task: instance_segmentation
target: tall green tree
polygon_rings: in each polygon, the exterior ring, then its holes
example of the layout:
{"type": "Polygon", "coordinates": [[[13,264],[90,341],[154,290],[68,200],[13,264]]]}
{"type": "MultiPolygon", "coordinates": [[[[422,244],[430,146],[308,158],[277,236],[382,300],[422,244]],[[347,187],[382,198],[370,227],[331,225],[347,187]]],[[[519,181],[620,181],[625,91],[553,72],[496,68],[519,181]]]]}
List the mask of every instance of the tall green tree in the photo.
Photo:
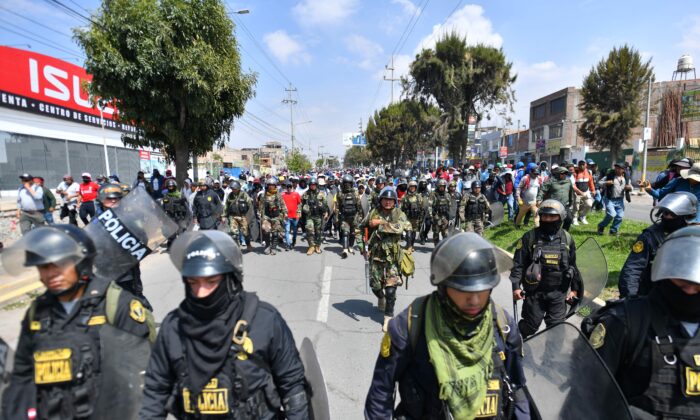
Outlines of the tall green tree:
{"type": "Polygon", "coordinates": [[[85,70],[94,77],[88,88],[92,96],[109,99],[117,111],[117,119],[137,126],[137,133],[123,135],[124,142],[135,147],[147,146],[161,149],[169,159],[175,162],[178,182],[182,181],[186,175],[190,156],[203,155],[215,145],[222,147],[229,136],[234,119],[243,115],[246,102],[254,95],[255,74],[243,72],[236,40],[233,33],[234,26],[220,0],[104,0],[99,10],[92,18],[93,22],[88,28],[75,30],[75,37],[87,56],[85,70]]]}
{"type": "Polygon", "coordinates": [[[653,80],[654,76],[651,60],[643,61],[639,51],[629,46],[625,45],[611,50],[607,58],[602,59],[589,73],[584,79],[581,91],[582,101],[580,106],[585,120],[578,132],[594,147],[601,150],[609,149],[612,162],[616,161],[626,140],[631,136],[632,129],[640,124],[640,103],[650,78],[653,80]]]}
{"type": "Polygon", "coordinates": [[[312,165],[308,157],[297,150],[293,150],[287,159],[286,163],[287,169],[294,173],[303,174],[307,172],[311,169],[312,165]]]}
{"type": "Polygon", "coordinates": [[[349,167],[368,166],[372,163],[372,158],[371,154],[367,148],[363,146],[352,146],[346,150],[343,161],[345,167],[349,167]]]}
{"type": "Polygon", "coordinates": [[[419,149],[435,147],[436,142],[434,128],[439,119],[440,112],[435,106],[408,99],[390,105],[374,113],[368,122],[366,132],[368,151],[377,163],[389,164],[393,166],[400,166],[409,160],[414,160],[419,149]]]}
{"type": "Polygon", "coordinates": [[[441,111],[440,121],[436,126],[437,136],[447,146],[451,156],[457,163],[463,163],[468,146],[467,141],[468,123],[469,115],[481,120],[483,115],[497,106],[503,106],[512,112],[514,97],[512,86],[517,77],[512,72],[512,63],[508,62],[502,50],[481,44],[469,47],[464,38],[455,33],[451,33],[438,40],[434,49],[422,49],[410,66],[410,77],[402,81],[404,88],[410,96],[423,102],[436,103],[441,111]]]}

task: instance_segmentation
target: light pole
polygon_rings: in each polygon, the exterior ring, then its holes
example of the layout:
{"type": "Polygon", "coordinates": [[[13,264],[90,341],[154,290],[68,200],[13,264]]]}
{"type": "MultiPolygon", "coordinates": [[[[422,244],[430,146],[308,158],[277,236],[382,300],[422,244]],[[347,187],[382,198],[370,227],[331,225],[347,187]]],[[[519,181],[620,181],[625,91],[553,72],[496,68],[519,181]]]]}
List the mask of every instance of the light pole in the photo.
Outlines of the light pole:
{"type": "Polygon", "coordinates": [[[101,121],[101,128],[103,140],[103,146],[105,159],[106,171],[106,176],[108,177],[111,175],[108,157],[108,153],[106,141],[104,122],[103,111],[106,104],[103,99],[98,99],[98,108],[100,113],[101,121]]]}

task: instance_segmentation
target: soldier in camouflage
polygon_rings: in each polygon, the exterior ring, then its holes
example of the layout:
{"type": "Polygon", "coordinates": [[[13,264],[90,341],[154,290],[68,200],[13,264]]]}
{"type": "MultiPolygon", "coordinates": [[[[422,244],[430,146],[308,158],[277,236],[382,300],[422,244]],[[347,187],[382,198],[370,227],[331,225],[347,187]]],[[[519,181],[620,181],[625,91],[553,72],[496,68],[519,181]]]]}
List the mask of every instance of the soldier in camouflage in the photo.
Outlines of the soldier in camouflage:
{"type": "Polygon", "coordinates": [[[481,181],[472,181],[471,186],[471,193],[465,192],[459,206],[459,216],[462,221],[462,230],[466,232],[474,232],[483,237],[484,228],[484,224],[488,219],[490,212],[490,206],[487,199],[481,192],[481,181]]]}
{"type": "MultiPolygon", "coordinates": [[[[161,204],[166,214],[174,220],[179,225],[178,234],[184,232],[187,228],[190,222],[190,215],[188,202],[181,194],[177,189],[177,182],[173,179],[168,179],[165,183],[165,185],[167,192],[161,200],[161,204]]],[[[168,239],[167,246],[168,249],[177,236],[174,236],[168,239]]]]}
{"type": "MultiPolygon", "coordinates": [[[[368,248],[370,263],[370,285],[374,294],[378,299],[378,308],[384,311],[384,318],[383,329],[385,332],[389,321],[393,317],[396,298],[396,289],[402,285],[403,281],[400,275],[400,264],[403,251],[399,243],[401,239],[403,232],[411,230],[411,224],[404,213],[397,207],[398,199],[396,192],[392,187],[385,187],[379,194],[380,207],[371,210],[369,214],[364,218],[359,227],[361,231],[368,229],[368,248]]],[[[358,235],[358,241],[364,254],[365,245],[363,236],[358,235]]]]}
{"type": "Polygon", "coordinates": [[[252,200],[248,194],[241,190],[241,184],[237,181],[233,181],[230,186],[232,192],[228,195],[225,207],[225,213],[230,229],[230,234],[240,247],[240,235],[243,235],[248,251],[252,251],[252,239],[250,235],[248,213],[253,206],[252,200]]]}
{"type": "Polygon", "coordinates": [[[342,253],[342,258],[347,258],[349,252],[355,254],[353,249],[358,221],[358,218],[362,217],[363,212],[360,200],[353,186],[354,180],[351,174],[345,174],[342,178],[341,191],[335,197],[335,211],[338,223],[340,226],[340,243],[343,248],[342,253]]]}
{"type": "Polygon", "coordinates": [[[277,181],[272,177],[266,181],[266,189],[265,193],[261,194],[258,200],[258,208],[260,212],[261,228],[263,235],[267,237],[267,242],[268,246],[264,252],[269,255],[275,255],[280,236],[284,234],[284,226],[286,222],[287,214],[287,210],[286,205],[277,190],[277,181]]]}
{"type": "Polygon", "coordinates": [[[381,176],[378,176],[375,181],[375,188],[371,191],[370,200],[370,208],[375,209],[379,208],[379,194],[386,185],[387,181],[385,177],[381,176]]]}
{"type": "Polygon", "coordinates": [[[428,207],[430,196],[430,191],[428,187],[428,180],[426,176],[423,176],[418,183],[418,189],[417,193],[423,198],[424,206],[422,229],[420,231],[420,241],[421,245],[425,245],[429,233],[431,229],[432,220],[429,214],[428,207]]]}
{"type": "Polygon", "coordinates": [[[321,253],[322,234],[324,221],[329,212],[325,193],[318,190],[318,182],[316,178],[312,178],[309,183],[309,187],[302,197],[302,213],[306,220],[305,228],[306,230],[306,236],[309,247],[307,255],[311,255],[315,252],[319,254],[321,253]]]}
{"type": "Polygon", "coordinates": [[[411,251],[413,251],[417,232],[420,232],[425,214],[425,199],[422,195],[417,193],[418,185],[417,181],[410,181],[408,184],[408,189],[406,194],[401,201],[401,209],[406,216],[411,224],[412,230],[407,233],[407,239],[406,248],[411,251]]]}
{"type": "Polygon", "coordinates": [[[436,246],[440,239],[440,233],[443,239],[447,237],[449,224],[449,210],[451,201],[451,197],[446,190],[447,186],[447,181],[441,178],[437,183],[436,190],[431,195],[429,201],[429,213],[432,220],[433,242],[436,246]]]}

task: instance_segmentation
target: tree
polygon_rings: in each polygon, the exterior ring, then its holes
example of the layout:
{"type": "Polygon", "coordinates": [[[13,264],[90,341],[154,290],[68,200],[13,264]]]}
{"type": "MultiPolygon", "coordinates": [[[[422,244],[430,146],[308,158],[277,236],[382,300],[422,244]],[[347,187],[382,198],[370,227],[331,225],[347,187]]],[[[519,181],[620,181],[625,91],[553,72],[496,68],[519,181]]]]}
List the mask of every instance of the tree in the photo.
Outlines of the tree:
{"type": "Polygon", "coordinates": [[[480,44],[467,47],[466,40],[455,33],[446,35],[436,43],[435,49],[423,49],[410,66],[410,78],[402,80],[404,88],[412,98],[428,103],[436,103],[441,111],[440,122],[436,126],[437,138],[444,140],[455,163],[463,163],[466,154],[468,125],[469,116],[477,117],[477,121],[482,119],[482,114],[497,106],[503,106],[512,112],[514,97],[512,86],[517,76],[511,73],[512,63],[507,62],[503,50],[480,44]]]}
{"type": "Polygon", "coordinates": [[[333,156],[331,156],[326,159],[326,166],[333,169],[338,168],[341,166],[339,161],[337,157],[333,156]]]}
{"type": "Polygon", "coordinates": [[[379,162],[399,166],[408,160],[414,159],[418,150],[427,147],[433,147],[436,142],[434,135],[434,127],[439,119],[439,111],[436,107],[423,103],[411,100],[404,100],[392,104],[378,111],[369,119],[366,130],[367,148],[372,157],[379,162]]]}
{"type": "Polygon", "coordinates": [[[116,110],[116,118],[137,126],[137,133],[122,135],[123,142],[134,147],[148,146],[161,149],[169,160],[175,161],[178,182],[182,182],[186,174],[190,156],[204,155],[215,145],[222,148],[229,135],[234,119],[243,115],[245,102],[254,95],[255,74],[242,73],[237,43],[233,35],[233,23],[227,15],[224,5],[219,0],[204,0],[189,2],[178,0],[104,0],[98,12],[92,18],[93,22],[88,28],[75,30],[75,36],[86,55],[85,70],[94,77],[87,90],[94,97],[106,98],[116,110]]]}
{"type": "Polygon", "coordinates": [[[343,161],[344,161],[344,166],[348,167],[369,166],[372,162],[372,158],[371,154],[367,148],[363,146],[352,146],[346,150],[343,161]]]}
{"type": "Polygon", "coordinates": [[[584,79],[581,91],[582,101],[580,108],[583,112],[584,122],[578,131],[591,145],[600,150],[609,149],[612,162],[616,161],[626,140],[630,137],[632,128],[636,127],[639,123],[641,113],[640,101],[650,78],[653,80],[654,76],[650,60],[643,62],[640,53],[635,49],[626,45],[619,48],[613,48],[608,57],[601,60],[589,73],[584,79]]]}
{"type": "Polygon", "coordinates": [[[303,174],[308,172],[312,166],[307,156],[301,153],[297,150],[293,150],[287,160],[287,169],[292,172],[299,174],[303,174]]]}
{"type": "Polygon", "coordinates": [[[318,158],[315,162],[315,167],[318,168],[322,168],[324,166],[325,162],[326,161],[322,158],[318,158]]]}

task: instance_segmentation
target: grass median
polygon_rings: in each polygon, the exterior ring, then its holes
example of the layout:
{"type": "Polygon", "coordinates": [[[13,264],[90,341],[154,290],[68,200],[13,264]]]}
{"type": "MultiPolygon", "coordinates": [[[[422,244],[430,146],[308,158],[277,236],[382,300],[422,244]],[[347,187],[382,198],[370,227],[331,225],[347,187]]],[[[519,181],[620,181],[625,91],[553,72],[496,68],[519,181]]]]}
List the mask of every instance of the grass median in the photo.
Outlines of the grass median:
{"type": "MultiPolygon", "coordinates": [[[[590,212],[587,218],[589,225],[571,226],[570,231],[577,245],[581,245],[586,238],[593,237],[599,243],[606,256],[609,274],[607,286],[599,297],[604,300],[618,297],[617,285],[620,272],[630,252],[631,248],[637,237],[651,223],[645,223],[624,219],[619,231],[619,236],[614,236],[607,234],[610,224],[606,230],[606,235],[597,235],[597,226],[604,216],[604,211],[590,212]]],[[[516,229],[512,222],[505,221],[500,225],[486,231],[485,237],[498,246],[512,253],[514,252],[516,243],[526,231],[533,228],[532,220],[529,226],[516,229]]],[[[577,260],[578,265],[586,264],[586,261],[577,260]]]]}

